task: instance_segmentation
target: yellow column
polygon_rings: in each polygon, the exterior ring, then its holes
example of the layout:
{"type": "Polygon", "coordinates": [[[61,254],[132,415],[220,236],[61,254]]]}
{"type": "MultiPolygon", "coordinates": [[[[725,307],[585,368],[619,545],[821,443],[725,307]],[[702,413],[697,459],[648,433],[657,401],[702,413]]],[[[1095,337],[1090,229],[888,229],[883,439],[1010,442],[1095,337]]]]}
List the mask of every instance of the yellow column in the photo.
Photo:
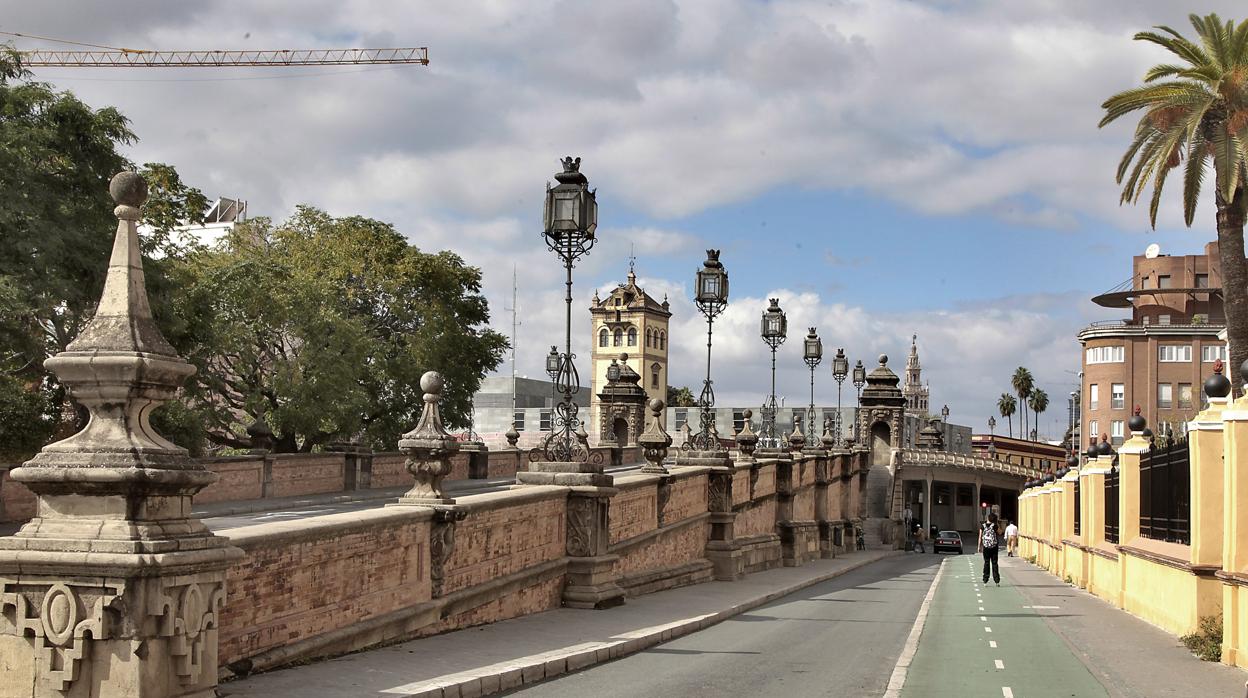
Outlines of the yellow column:
{"type": "Polygon", "coordinates": [[[1235,583],[1226,575],[1235,575],[1242,578],[1248,574],[1248,522],[1243,519],[1248,515],[1248,465],[1248,386],[1243,396],[1234,402],[1221,413],[1224,424],[1223,437],[1223,496],[1222,567],[1224,578],[1222,589],[1223,643],[1222,662],[1248,668],[1248,587],[1235,583]]]}
{"type": "Polygon", "coordinates": [[[1188,423],[1190,455],[1190,511],[1189,515],[1191,558],[1192,565],[1221,565],[1223,556],[1224,496],[1224,435],[1223,414],[1228,406],[1229,398],[1210,396],[1209,406],[1188,423]]]}
{"type": "MultiPolygon", "coordinates": [[[[1133,431],[1131,437],[1118,449],[1119,487],[1119,512],[1120,516],[1119,537],[1119,545],[1127,545],[1139,538],[1140,457],[1148,448],[1148,442],[1143,438],[1142,433],[1133,431]]],[[[1097,461],[1108,460],[1108,456],[1101,456],[1097,461]]]]}
{"type": "Polygon", "coordinates": [[[1049,525],[1050,537],[1049,536],[1051,562],[1048,569],[1061,578],[1064,573],[1064,562],[1062,552],[1062,540],[1065,529],[1063,525],[1062,514],[1064,507],[1064,500],[1061,480],[1056,479],[1048,484],[1050,521],[1049,525]]]}

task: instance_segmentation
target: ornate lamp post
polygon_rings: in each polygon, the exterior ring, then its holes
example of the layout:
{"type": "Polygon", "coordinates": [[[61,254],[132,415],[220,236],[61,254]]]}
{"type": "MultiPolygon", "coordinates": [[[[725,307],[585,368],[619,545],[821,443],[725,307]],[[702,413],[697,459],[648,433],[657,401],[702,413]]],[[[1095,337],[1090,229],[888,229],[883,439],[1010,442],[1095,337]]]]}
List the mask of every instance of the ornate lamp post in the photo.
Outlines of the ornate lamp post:
{"type": "Polygon", "coordinates": [[[719,260],[720,250],[707,250],[707,258],[696,275],[695,286],[695,304],[707,319],[708,325],[707,356],[707,370],[703,388],[698,401],[700,412],[700,430],[681,446],[682,450],[716,451],[720,449],[713,412],[714,398],[711,376],[711,350],[714,319],[726,309],[729,287],[728,274],[719,260]]]}
{"type": "Polygon", "coordinates": [[[803,359],[810,369],[811,376],[810,383],[810,401],[807,419],[808,426],[807,434],[814,435],[816,422],[814,414],[815,410],[814,397],[814,370],[821,363],[822,355],[822,343],[816,332],[816,328],[812,326],[804,340],[804,348],[803,359]]]}
{"type": "Polygon", "coordinates": [[[948,450],[951,442],[951,434],[948,423],[948,416],[950,412],[948,405],[943,405],[941,410],[942,420],[942,426],[944,438],[945,450],[948,450]]]}
{"type": "Polygon", "coordinates": [[[776,350],[787,340],[787,316],[780,307],[778,299],[772,298],[768,309],[762,314],[761,327],[762,340],[771,348],[771,390],[762,411],[762,430],[761,439],[766,447],[774,448],[780,445],[775,432],[775,421],[777,410],[775,388],[776,350]]]}
{"type": "Polygon", "coordinates": [[[835,444],[839,447],[842,443],[841,411],[842,401],[842,391],[843,383],[847,376],[849,371],[848,359],[844,352],[843,348],[838,348],[832,363],[832,371],[838,387],[837,411],[835,417],[834,432],[835,444]]]}
{"type": "Polygon", "coordinates": [[[614,417],[612,410],[614,403],[615,389],[621,377],[621,367],[617,358],[613,360],[606,370],[607,386],[605,390],[609,394],[607,406],[607,418],[601,420],[606,436],[601,440],[611,444],[616,444],[615,432],[613,427],[614,417]]]}
{"type": "Polygon", "coordinates": [[[589,450],[576,436],[580,423],[577,406],[572,397],[580,388],[571,350],[572,304],[572,271],[575,261],[588,254],[594,244],[598,215],[595,191],[588,188],[588,180],[579,170],[581,159],[568,156],[562,160],[563,171],[555,175],[558,184],[552,188],[548,183],[545,200],[543,237],[549,249],[557,254],[564,264],[566,275],[566,311],[564,352],[560,354],[555,346],[547,359],[547,372],[552,373],[557,391],[563,394],[562,400],[556,405],[550,433],[543,442],[541,449],[544,460],[557,462],[588,461],[589,450]]]}
{"type": "Polygon", "coordinates": [[[859,419],[857,413],[861,407],[861,391],[865,384],[866,380],[866,370],[861,360],[857,360],[853,370],[852,381],[857,391],[857,399],[855,420],[854,427],[854,437],[856,442],[859,442],[859,419]]]}
{"type": "Polygon", "coordinates": [[[988,425],[990,429],[990,436],[995,438],[995,429],[996,423],[995,416],[990,416],[988,420],[988,425]]]}

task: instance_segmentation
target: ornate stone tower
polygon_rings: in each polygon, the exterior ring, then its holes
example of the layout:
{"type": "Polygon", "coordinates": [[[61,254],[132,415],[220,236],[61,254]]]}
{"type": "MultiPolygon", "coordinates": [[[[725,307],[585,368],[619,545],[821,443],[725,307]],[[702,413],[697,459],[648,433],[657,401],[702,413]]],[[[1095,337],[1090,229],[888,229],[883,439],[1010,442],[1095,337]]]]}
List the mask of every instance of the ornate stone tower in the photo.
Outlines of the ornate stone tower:
{"type": "Polygon", "coordinates": [[[921,374],[921,366],[917,350],[917,335],[912,335],[912,343],[905,371],[905,378],[902,391],[906,401],[906,411],[921,417],[926,416],[929,408],[929,388],[922,383],[921,374]]]}
{"type": "Polygon", "coordinates": [[[601,402],[601,420],[598,425],[599,442],[613,440],[620,448],[635,445],[640,434],[645,425],[645,412],[647,403],[652,399],[640,386],[641,376],[628,365],[629,356],[626,352],[619,356],[619,377],[613,380],[607,380],[601,393],[593,396],[601,402]]]}
{"type": "Polygon", "coordinates": [[[864,443],[870,450],[869,459],[870,467],[867,478],[866,518],[886,518],[889,514],[890,484],[892,480],[891,449],[901,448],[906,400],[898,386],[899,380],[895,373],[887,367],[887,355],[880,355],[879,364],[867,377],[867,384],[861,395],[860,430],[864,443]]]}
{"type": "Polygon", "coordinates": [[[592,320],[591,388],[590,425],[602,424],[602,394],[607,383],[607,368],[625,351],[628,355],[627,365],[640,376],[640,385],[649,399],[667,400],[670,303],[665,298],[660,304],[636,284],[636,274],[630,265],[627,282],[618,286],[602,299],[595,292],[590,309],[592,320]]]}

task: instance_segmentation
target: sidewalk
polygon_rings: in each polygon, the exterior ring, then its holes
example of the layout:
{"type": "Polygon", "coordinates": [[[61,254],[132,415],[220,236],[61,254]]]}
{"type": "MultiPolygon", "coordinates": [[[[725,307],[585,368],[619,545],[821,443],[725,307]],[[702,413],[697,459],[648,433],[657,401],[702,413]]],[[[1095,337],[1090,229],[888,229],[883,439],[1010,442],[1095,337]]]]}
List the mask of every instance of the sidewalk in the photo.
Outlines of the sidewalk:
{"type": "Polygon", "coordinates": [[[351,696],[467,698],[511,689],[627,655],[714,624],[794,592],[897,553],[890,550],[868,550],[829,560],[816,560],[801,567],[776,569],[756,573],[736,582],[712,582],[629,599],[624,606],[603,611],[560,609],[371,650],[311,664],[280,670],[221,684],[220,696],[298,696],[310,698],[330,698],[351,696]]]}
{"type": "Polygon", "coordinates": [[[1203,696],[1211,697],[1244,698],[1248,672],[1218,663],[1198,660],[1173,636],[1083,590],[1065,583],[1046,571],[1019,558],[1002,557],[1003,584],[1014,585],[1031,608],[1066,644],[1072,652],[1113,698],[1151,698],[1203,696]]]}

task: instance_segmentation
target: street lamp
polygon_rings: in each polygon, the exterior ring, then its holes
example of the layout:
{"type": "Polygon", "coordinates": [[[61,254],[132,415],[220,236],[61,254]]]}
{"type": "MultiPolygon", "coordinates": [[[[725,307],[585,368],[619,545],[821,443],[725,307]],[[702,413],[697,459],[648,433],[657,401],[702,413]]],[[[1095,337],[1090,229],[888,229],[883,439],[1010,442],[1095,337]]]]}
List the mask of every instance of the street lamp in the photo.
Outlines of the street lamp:
{"type": "Polygon", "coordinates": [[[566,291],[565,348],[561,355],[554,346],[547,358],[547,372],[552,374],[557,390],[563,394],[562,401],[556,405],[550,433],[543,442],[541,449],[544,460],[555,462],[588,461],[589,449],[576,437],[581,424],[578,418],[578,408],[571,397],[581,389],[571,350],[572,306],[572,268],[578,259],[588,254],[595,242],[598,213],[595,191],[589,188],[587,179],[579,170],[581,159],[568,156],[561,160],[562,171],[554,176],[558,184],[552,188],[548,182],[544,206],[544,229],[542,234],[547,247],[563,261],[566,273],[566,291]]]}
{"type": "Polygon", "coordinates": [[[852,381],[857,391],[857,399],[854,430],[855,442],[859,442],[859,419],[858,414],[861,407],[861,391],[866,382],[866,370],[861,360],[857,360],[853,370],[852,381]]]}
{"type": "Polygon", "coordinates": [[[948,405],[944,404],[941,409],[943,434],[944,438],[944,447],[947,452],[949,449],[951,432],[948,423],[948,418],[950,411],[948,405]]]}
{"type": "Polygon", "coordinates": [[[696,274],[694,303],[707,319],[708,326],[706,379],[698,402],[700,409],[700,430],[681,446],[682,450],[718,451],[720,446],[715,428],[715,421],[713,412],[714,398],[711,376],[711,356],[713,320],[726,309],[729,287],[728,275],[719,259],[720,250],[707,250],[707,258],[696,274]]]}
{"type": "MultiPolygon", "coordinates": [[[[621,376],[621,367],[618,359],[612,359],[612,363],[607,367],[606,372],[607,385],[605,390],[608,394],[607,415],[602,421],[602,429],[606,432],[604,440],[612,444],[618,445],[615,437],[613,408],[615,391],[621,376]]],[[[622,354],[620,358],[626,361],[627,354],[622,354]]]]}
{"type": "Polygon", "coordinates": [[[848,374],[849,370],[848,360],[844,352],[843,348],[838,348],[836,353],[833,359],[832,366],[833,375],[838,387],[837,404],[837,409],[835,421],[835,444],[839,447],[842,443],[841,413],[842,403],[842,391],[843,383],[848,374]]]}
{"type": "Polygon", "coordinates": [[[776,350],[787,340],[787,316],[780,307],[778,298],[771,298],[769,308],[762,314],[761,327],[762,340],[771,348],[771,389],[767,402],[762,409],[762,430],[761,439],[766,447],[774,448],[779,446],[779,440],[775,432],[775,422],[777,411],[775,390],[776,350]]]}
{"type": "Polygon", "coordinates": [[[815,369],[822,359],[822,343],[816,332],[816,327],[811,327],[804,341],[804,348],[803,359],[810,369],[810,400],[809,411],[807,420],[808,426],[807,434],[813,434],[815,429],[814,374],[815,369]]]}
{"type": "Polygon", "coordinates": [[[948,417],[950,413],[950,409],[946,403],[941,410],[942,419],[946,424],[948,421],[948,417]]]}
{"type": "Polygon", "coordinates": [[[995,429],[996,423],[995,416],[990,416],[988,420],[988,425],[990,429],[990,436],[995,438],[995,429]]]}

